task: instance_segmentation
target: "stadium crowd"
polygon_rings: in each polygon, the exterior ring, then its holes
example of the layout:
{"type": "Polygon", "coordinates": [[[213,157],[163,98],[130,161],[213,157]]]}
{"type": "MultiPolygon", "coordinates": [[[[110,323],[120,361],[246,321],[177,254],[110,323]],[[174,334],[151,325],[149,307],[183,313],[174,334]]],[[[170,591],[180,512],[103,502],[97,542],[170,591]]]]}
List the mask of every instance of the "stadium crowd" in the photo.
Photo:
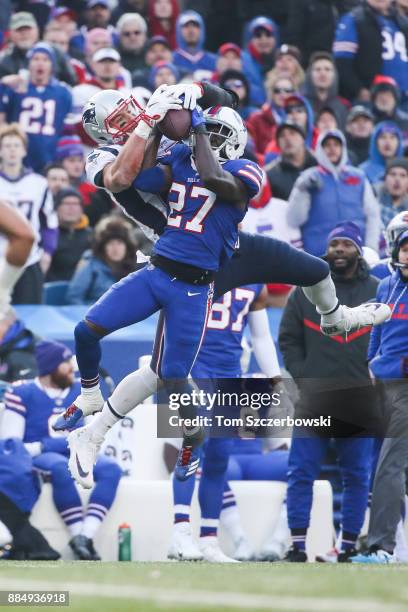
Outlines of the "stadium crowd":
{"type": "MultiPolygon", "coordinates": [[[[52,283],[64,282],[64,304],[93,304],[110,286],[137,268],[138,253],[149,254],[151,244],[141,230],[124,215],[107,192],[86,181],[85,162],[94,145],[82,127],[82,106],[99,90],[114,89],[134,96],[143,107],[157,86],[207,80],[237,94],[237,110],[249,130],[245,157],[258,163],[264,171],[261,193],[251,203],[242,230],[281,239],[318,257],[326,257],[347,306],[375,298],[378,281],[369,272],[386,277],[380,259],[398,256],[398,247],[384,239],[384,231],[400,212],[398,229],[408,229],[408,0],[233,0],[73,0],[66,5],[57,1],[3,0],[0,21],[0,197],[21,211],[36,233],[27,264],[13,291],[13,304],[43,304],[52,283]],[[338,260],[349,262],[345,276],[338,260]]],[[[40,386],[26,396],[15,387],[6,393],[6,406],[18,416],[7,420],[9,437],[25,439],[37,470],[47,473],[53,484],[54,502],[70,532],[72,549],[79,559],[99,559],[92,539],[113,501],[120,475],[112,459],[99,459],[95,488],[85,512],[67,471],[67,446],[48,437],[46,422],[33,429],[27,418],[24,427],[20,418],[47,396],[47,387],[65,408],[75,391],[72,372],[63,370],[68,357],[60,344],[38,341],[11,310],[0,326],[1,379],[10,382],[39,375],[40,386]]],[[[362,336],[336,359],[334,340],[316,335],[317,316],[299,289],[292,293],[289,285],[269,284],[266,305],[285,307],[279,340],[285,366],[293,377],[350,376],[371,385],[366,364],[369,335],[362,336]]],[[[288,512],[294,547],[291,560],[303,562],[311,499],[311,483],[318,477],[326,446],[310,449],[304,439],[296,437],[289,457],[286,444],[270,452],[284,464],[277,479],[285,480],[289,464],[288,512]]],[[[373,468],[367,457],[379,455],[367,439],[338,445],[345,494],[342,511],[343,532],[338,541],[339,554],[325,556],[320,560],[347,559],[354,553],[368,501],[370,476],[373,468]]],[[[0,518],[21,540],[21,550],[33,536],[23,507],[15,518],[11,500],[0,499],[4,506],[0,518]]],[[[263,560],[282,558],[288,533],[285,509],[275,534],[264,547],[263,560]]],[[[232,509],[231,490],[223,492],[240,560],[252,556],[232,509]]],[[[408,376],[408,333],[401,327],[405,354],[400,378],[408,376]]],[[[43,541],[33,540],[46,559],[54,556],[43,541]]],[[[392,554],[392,540],[382,547],[380,540],[368,542],[392,554]]],[[[393,378],[391,366],[375,374],[379,378],[393,378]]],[[[401,290],[400,308],[407,302],[401,290]]]]}

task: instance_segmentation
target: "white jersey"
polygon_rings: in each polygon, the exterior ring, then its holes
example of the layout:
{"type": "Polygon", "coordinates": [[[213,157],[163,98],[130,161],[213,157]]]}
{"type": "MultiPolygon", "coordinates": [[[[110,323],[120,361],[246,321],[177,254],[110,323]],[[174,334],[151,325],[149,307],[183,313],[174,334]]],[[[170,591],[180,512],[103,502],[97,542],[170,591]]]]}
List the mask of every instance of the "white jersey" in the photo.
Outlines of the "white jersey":
{"type": "MultiPolygon", "coordinates": [[[[35,237],[35,241],[26,264],[26,267],[38,262],[43,252],[40,245],[42,229],[58,229],[58,219],[54,207],[53,198],[48,186],[46,179],[42,176],[29,170],[25,169],[22,174],[18,179],[10,179],[0,172],[0,197],[21,212],[28,221],[34,231],[35,237]]],[[[0,254],[3,255],[5,251],[7,243],[5,237],[0,237],[0,254]]]]}
{"type": "MultiPolygon", "coordinates": [[[[110,145],[105,145],[93,150],[87,157],[85,169],[88,182],[89,182],[97,187],[101,188],[100,177],[105,166],[115,160],[124,145],[110,145]]],[[[142,230],[148,239],[154,242],[158,240],[159,236],[155,233],[153,229],[136,218],[126,210],[126,206],[123,199],[132,200],[132,194],[126,190],[120,193],[113,194],[107,189],[103,187],[121,209],[125,215],[132,219],[142,230]]],[[[139,190],[134,190],[134,201],[137,206],[137,194],[141,197],[144,203],[155,209],[163,216],[163,220],[167,220],[167,210],[166,205],[161,197],[157,195],[139,190]]]]}
{"type": "Polygon", "coordinates": [[[242,222],[242,230],[247,233],[260,234],[281,240],[288,243],[297,248],[302,248],[303,244],[299,228],[291,228],[286,221],[286,214],[288,203],[284,200],[276,198],[271,198],[267,205],[261,208],[249,208],[242,222]]]}

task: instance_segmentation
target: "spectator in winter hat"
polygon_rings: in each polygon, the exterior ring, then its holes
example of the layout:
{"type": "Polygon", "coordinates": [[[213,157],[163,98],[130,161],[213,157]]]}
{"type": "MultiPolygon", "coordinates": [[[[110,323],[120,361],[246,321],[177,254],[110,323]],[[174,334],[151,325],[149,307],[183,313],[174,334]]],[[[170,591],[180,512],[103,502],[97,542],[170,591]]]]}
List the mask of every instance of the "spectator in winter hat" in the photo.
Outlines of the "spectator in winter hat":
{"type": "Polygon", "coordinates": [[[146,22],[142,16],[136,13],[126,13],[121,16],[116,25],[119,36],[119,44],[118,49],[121,56],[122,65],[132,73],[136,70],[146,67],[144,55],[147,37],[147,26],[146,22]]]}
{"type": "Polygon", "coordinates": [[[158,62],[162,61],[168,63],[172,63],[172,59],[173,55],[169,44],[166,38],[159,36],[155,36],[148,40],[146,47],[145,60],[146,65],[151,67],[158,62]]]}
{"type": "Polygon", "coordinates": [[[256,108],[249,105],[250,95],[250,85],[244,73],[238,70],[230,69],[224,71],[219,81],[220,87],[233,91],[237,94],[239,101],[237,108],[235,109],[240,115],[245,122],[250,115],[256,112],[256,108]]]}
{"type": "Polygon", "coordinates": [[[305,132],[306,136],[306,145],[311,148],[315,148],[318,135],[317,131],[314,127],[314,113],[307,99],[300,95],[295,94],[288,96],[285,100],[285,104],[286,118],[299,124],[305,132]]]}
{"type": "Polygon", "coordinates": [[[27,58],[27,51],[33,47],[39,38],[39,31],[37,23],[33,15],[28,12],[17,12],[12,15],[9,26],[10,34],[9,34],[11,46],[1,54],[0,65],[0,78],[9,75],[15,75],[22,69],[27,68],[28,63],[27,58]]]}
{"type": "Polygon", "coordinates": [[[52,24],[53,26],[57,26],[65,32],[70,39],[73,36],[77,26],[77,22],[78,18],[75,12],[66,6],[60,6],[54,8],[51,12],[51,18],[49,24],[52,24]]]}
{"type": "Polygon", "coordinates": [[[168,85],[172,85],[176,84],[179,80],[180,76],[179,72],[174,64],[162,62],[157,62],[151,69],[149,77],[149,83],[151,90],[154,90],[161,85],[165,84],[168,85]]]}
{"type": "Polygon", "coordinates": [[[243,60],[243,70],[251,84],[251,104],[258,106],[264,103],[266,98],[264,86],[264,78],[266,73],[271,70],[274,64],[275,48],[276,50],[279,40],[279,35],[278,28],[274,21],[266,17],[261,16],[255,18],[249,23],[248,30],[249,38],[247,47],[242,56],[243,60]]]}
{"type": "Polygon", "coordinates": [[[177,47],[177,35],[176,37],[177,22],[179,15],[179,4],[177,0],[149,0],[148,5],[148,13],[149,29],[152,36],[162,36],[167,40],[172,50],[177,47]]]}
{"type": "Polygon", "coordinates": [[[271,77],[274,78],[278,76],[284,76],[291,79],[294,82],[296,90],[300,90],[305,80],[305,74],[300,62],[300,52],[296,47],[283,44],[277,51],[275,55],[275,64],[273,70],[266,74],[266,79],[271,77]]]}
{"type": "Polygon", "coordinates": [[[87,9],[85,15],[86,22],[89,29],[94,28],[105,28],[109,25],[111,16],[111,12],[108,0],[88,0],[87,5],[87,9]]]}
{"type": "Polygon", "coordinates": [[[375,128],[371,136],[369,154],[369,158],[359,166],[364,171],[371,183],[376,183],[384,179],[387,162],[396,156],[401,157],[403,152],[402,137],[402,133],[396,124],[392,122],[381,122],[375,128]]]}
{"type": "Polygon", "coordinates": [[[206,31],[204,22],[201,16],[195,11],[185,11],[178,16],[177,23],[177,48],[173,55],[173,60],[178,69],[185,73],[193,73],[197,70],[207,70],[212,73],[215,69],[216,57],[213,53],[206,51],[204,47],[206,31]]]}
{"type": "Polygon", "coordinates": [[[372,113],[366,106],[360,105],[355,105],[348,113],[345,132],[350,159],[353,165],[359,165],[368,159],[371,136],[374,129],[374,118],[372,113]]]}
{"type": "Polygon", "coordinates": [[[398,107],[401,97],[399,88],[396,82],[393,78],[381,75],[377,75],[374,80],[371,89],[371,109],[374,115],[375,123],[382,121],[392,121],[403,131],[404,143],[408,143],[408,113],[404,112],[398,107]]]}
{"type": "Polygon", "coordinates": [[[80,260],[84,252],[89,248],[91,239],[91,232],[88,219],[84,213],[82,196],[78,191],[72,188],[66,188],[58,191],[55,197],[55,205],[57,213],[59,225],[59,235],[57,248],[53,255],[50,267],[48,271],[46,279],[48,282],[57,281],[67,281],[71,279],[80,260]]]}
{"type": "Polygon", "coordinates": [[[89,0],[87,4],[86,19],[86,25],[82,26],[77,34],[71,38],[71,46],[73,54],[81,60],[86,53],[88,57],[103,45],[100,45],[96,48],[90,49],[86,48],[89,42],[87,34],[93,30],[105,30],[109,34],[111,38],[110,42],[106,41],[103,46],[110,46],[118,44],[118,36],[115,29],[110,23],[110,18],[111,14],[108,1],[106,0],[89,0]]]}
{"type": "Polygon", "coordinates": [[[216,63],[216,75],[215,80],[219,80],[221,75],[227,70],[233,70],[242,71],[242,53],[241,48],[237,45],[233,43],[225,43],[219,47],[216,63]]]}

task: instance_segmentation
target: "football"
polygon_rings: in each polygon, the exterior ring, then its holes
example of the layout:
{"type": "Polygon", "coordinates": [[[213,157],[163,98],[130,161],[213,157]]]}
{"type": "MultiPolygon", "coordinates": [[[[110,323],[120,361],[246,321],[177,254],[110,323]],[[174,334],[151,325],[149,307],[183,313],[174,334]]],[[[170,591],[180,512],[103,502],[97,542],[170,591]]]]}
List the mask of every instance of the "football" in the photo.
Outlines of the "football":
{"type": "Polygon", "coordinates": [[[191,111],[184,109],[178,110],[169,110],[162,121],[157,124],[158,127],[163,134],[168,138],[175,141],[179,141],[188,137],[191,127],[191,111]]]}

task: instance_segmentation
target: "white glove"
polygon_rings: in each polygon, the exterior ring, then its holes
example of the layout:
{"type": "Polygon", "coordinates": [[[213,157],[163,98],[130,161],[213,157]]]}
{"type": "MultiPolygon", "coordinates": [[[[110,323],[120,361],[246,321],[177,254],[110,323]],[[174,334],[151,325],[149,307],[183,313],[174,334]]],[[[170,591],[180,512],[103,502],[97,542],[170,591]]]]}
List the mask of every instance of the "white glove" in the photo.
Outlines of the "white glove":
{"type": "Polygon", "coordinates": [[[202,97],[203,93],[202,87],[196,83],[190,83],[188,84],[180,84],[168,86],[168,90],[170,90],[179,98],[182,96],[184,96],[182,103],[184,109],[193,110],[196,106],[198,99],[202,97]]]}
{"type": "Polygon", "coordinates": [[[182,102],[174,92],[166,85],[162,85],[156,89],[150,98],[145,109],[144,114],[146,118],[157,122],[161,121],[169,110],[180,110],[182,107],[182,102]]]}

